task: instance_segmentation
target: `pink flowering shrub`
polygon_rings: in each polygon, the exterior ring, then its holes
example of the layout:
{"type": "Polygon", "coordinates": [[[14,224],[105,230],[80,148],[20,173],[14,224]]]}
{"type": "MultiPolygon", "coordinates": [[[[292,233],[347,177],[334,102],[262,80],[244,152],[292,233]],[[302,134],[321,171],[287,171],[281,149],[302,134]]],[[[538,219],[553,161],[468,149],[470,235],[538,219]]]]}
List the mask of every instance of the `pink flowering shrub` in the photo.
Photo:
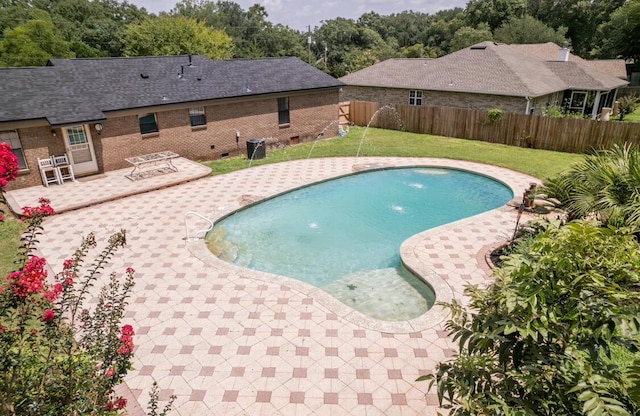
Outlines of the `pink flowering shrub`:
{"type": "MultiPolygon", "coordinates": [[[[108,284],[99,292],[97,305],[90,309],[84,305],[90,294],[89,290],[95,284],[114,253],[126,244],[126,233],[121,231],[112,236],[105,247],[90,265],[83,267],[89,251],[96,247],[95,236],[91,234],[84,238],[72,257],[64,262],[62,272],[48,280],[46,259],[26,253],[18,270],[9,274],[0,294],[0,348],[3,352],[0,362],[0,414],[7,415],[35,414],[40,415],[103,415],[114,414],[125,409],[127,400],[114,394],[114,390],[131,368],[131,361],[134,351],[134,328],[130,325],[122,325],[121,321],[133,282],[134,270],[129,268],[121,280],[116,272],[110,274],[108,284]]],[[[40,226],[41,216],[53,214],[49,208],[27,210],[28,234],[35,234],[34,225],[40,226]]],[[[33,238],[26,237],[24,241],[33,242],[33,238]]]]}
{"type": "Polygon", "coordinates": [[[19,169],[18,160],[11,150],[11,147],[6,143],[0,143],[0,191],[4,191],[9,183],[17,177],[19,169]]]}
{"type": "MultiPolygon", "coordinates": [[[[4,192],[6,189],[7,185],[17,177],[19,169],[18,159],[13,153],[10,146],[5,143],[0,143],[0,204],[6,204],[6,201],[4,197],[4,192]]],[[[0,205],[0,222],[4,221],[4,212],[0,205]]]]}
{"type": "MultiPolygon", "coordinates": [[[[31,415],[113,415],[126,413],[127,400],[115,394],[114,387],[121,382],[132,367],[135,331],[131,325],[121,323],[129,295],[134,283],[134,270],[128,267],[123,274],[111,273],[108,282],[99,292],[96,305],[89,307],[86,303],[90,296],[96,296],[89,291],[97,283],[115,252],[126,244],[126,232],[122,230],[112,235],[106,245],[90,264],[86,263],[87,255],[98,246],[94,235],[90,234],[83,238],[79,247],[71,257],[63,262],[61,272],[54,276],[48,276],[46,259],[34,255],[45,217],[55,214],[48,199],[40,198],[38,207],[24,207],[20,219],[25,223],[27,230],[22,237],[16,269],[0,282],[0,416],[31,415]]],[[[19,164],[8,145],[0,143],[0,204],[6,204],[4,192],[8,183],[16,178],[19,164]]],[[[150,416],[165,416],[170,409],[174,398],[160,412],[158,408],[158,388],[154,382],[148,407],[150,416]]],[[[0,227],[4,219],[4,212],[0,209],[0,227]]]]}

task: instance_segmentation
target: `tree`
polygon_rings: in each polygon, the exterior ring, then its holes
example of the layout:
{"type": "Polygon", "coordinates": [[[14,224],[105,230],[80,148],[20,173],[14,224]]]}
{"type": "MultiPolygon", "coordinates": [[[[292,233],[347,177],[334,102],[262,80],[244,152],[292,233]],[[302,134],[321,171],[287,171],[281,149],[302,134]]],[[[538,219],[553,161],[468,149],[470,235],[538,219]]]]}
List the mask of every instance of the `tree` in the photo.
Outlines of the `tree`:
{"type": "Polygon", "coordinates": [[[124,51],[125,56],[144,56],[190,54],[202,54],[214,59],[230,59],[233,55],[233,45],[232,40],[225,32],[209,29],[201,22],[189,18],[164,15],[157,18],[150,18],[141,23],[128,26],[125,32],[123,42],[125,46],[124,51]]]}
{"type": "Polygon", "coordinates": [[[487,24],[481,24],[476,28],[468,27],[463,27],[456,31],[451,42],[450,52],[454,52],[484,41],[488,41],[493,40],[493,36],[487,24]]]}
{"type": "Polygon", "coordinates": [[[433,50],[436,56],[442,56],[452,51],[451,44],[456,32],[463,27],[467,26],[465,14],[462,9],[457,8],[449,11],[440,11],[434,15],[431,23],[424,28],[422,43],[427,47],[433,50]]]}
{"type": "Polygon", "coordinates": [[[623,5],[612,13],[608,21],[599,26],[598,31],[601,41],[595,48],[595,55],[602,58],[614,58],[620,56],[624,58],[637,60],[640,59],[640,45],[638,41],[640,38],[640,0],[632,0],[623,5]]]}
{"type": "Polygon", "coordinates": [[[69,50],[69,45],[58,32],[48,15],[43,12],[38,12],[38,19],[30,20],[21,25],[11,28],[5,29],[3,37],[0,41],[0,66],[43,66],[51,57],[65,58],[74,57],[73,53],[69,50]]]}
{"type": "Polygon", "coordinates": [[[609,19],[613,12],[627,2],[623,0],[565,0],[561,1],[553,0],[528,0],[528,13],[552,28],[557,29],[562,26],[567,27],[567,35],[571,42],[572,48],[577,55],[585,57],[589,56],[591,50],[598,46],[599,40],[596,34],[597,28],[609,19]]]}
{"type": "Polygon", "coordinates": [[[575,222],[561,227],[551,225],[532,240],[522,252],[508,257],[503,266],[493,274],[497,281],[485,290],[471,285],[465,292],[471,297],[469,313],[455,301],[448,305],[453,314],[446,326],[452,337],[459,342],[459,354],[451,361],[440,363],[432,380],[436,383],[438,396],[452,416],[473,415],[547,415],[551,416],[588,415],[635,415],[640,409],[640,401],[636,384],[640,376],[640,357],[630,367],[620,367],[611,360],[611,351],[621,345],[633,350],[639,348],[640,306],[640,254],[636,240],[629,230],[608,228],[586,222],[575,222]]]}
{"type": "Polygon", "coordinates": [[[491,31],[496,29],[508,21],[513,18],[520,18],[526,13],[526,0],[470,0],[467,4],[466,9],[467,17],[469,22],[473,27],[477,27],[482,23],[488,24],[491,31]]]}
{"type": "Polygon", "coordinates": [[[521,18],[513,18],[494,31],[494,39],[499,42],[510,44],[527,44],[552,42],[561,45],[565,42],[567,28],[561,27],[556,30],[548,26],[531,16],[527,15],[521,18]]]}

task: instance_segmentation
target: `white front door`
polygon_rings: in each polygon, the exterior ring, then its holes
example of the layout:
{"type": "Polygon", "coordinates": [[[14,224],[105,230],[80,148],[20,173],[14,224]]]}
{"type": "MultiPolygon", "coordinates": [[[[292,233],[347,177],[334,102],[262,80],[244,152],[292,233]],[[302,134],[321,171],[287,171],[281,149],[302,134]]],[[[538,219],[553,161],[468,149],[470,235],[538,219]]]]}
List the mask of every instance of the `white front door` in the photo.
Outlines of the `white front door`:
{"type": "Polygon", "coordinates": [[[78,175],[97,172],[98,168],[92,141],[89,130],[86,125],[79,125],[75,126],[62,128],[65,141],[65,146],[75,174],[78,175]]]}

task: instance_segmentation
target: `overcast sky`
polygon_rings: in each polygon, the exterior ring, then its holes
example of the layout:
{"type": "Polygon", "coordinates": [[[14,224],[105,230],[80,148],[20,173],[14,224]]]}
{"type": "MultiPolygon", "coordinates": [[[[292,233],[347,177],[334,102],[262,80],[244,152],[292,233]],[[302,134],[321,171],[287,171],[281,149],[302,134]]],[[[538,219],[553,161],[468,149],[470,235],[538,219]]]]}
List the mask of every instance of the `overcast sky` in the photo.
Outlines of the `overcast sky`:
{"type": "MultiPolygon", "coordinates": [[[[466,6],[467,0],[314,0],[310,1],[304,0],[235,0],[234,2],[239,5],[246,11],[252,4],[260,4],[265,8],[268,14],[267,20],[275,24],[280,23],[301,31],[306,31],[309,24],[312,30],[315,26],[320,26],[321,21],[333,19],[340,17],[356,19],[366,12],[374,11],[381,15],[387,15],[409,10],[432,14],[440,10],[466,6]]],[[[149,12],[154,13],[171,10],[178,0],[129,0],[129,2],[140,7],[145,7],[149,12]]]]}

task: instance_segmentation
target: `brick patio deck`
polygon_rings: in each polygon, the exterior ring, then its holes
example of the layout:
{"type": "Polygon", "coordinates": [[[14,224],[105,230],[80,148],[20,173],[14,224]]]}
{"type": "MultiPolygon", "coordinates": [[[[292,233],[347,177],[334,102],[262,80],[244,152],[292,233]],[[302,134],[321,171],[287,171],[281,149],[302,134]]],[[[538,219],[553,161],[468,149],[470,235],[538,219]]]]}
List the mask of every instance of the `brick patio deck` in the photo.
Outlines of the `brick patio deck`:
{"type": "MultiPolygon", "coordinates": [[[[184,213],[193,210],[214,220],[241,207],[247,201],[271,196],[299,186],[353,172],[353,165],[438,166],[472,170],[502,181],[514,190],[516,201],[535,178],[498,167],[458,161],[423,158],[358,158],[310,159],[260,166],[210,178],[205,167],[179,158],[179,172],[133,182],[123,178],[129,170],[112,172],[94,180],[58,186],[28,188],[8,193],[13,206],[35,205],[39,196],[49,196],[54,208],[67,212],[47,219],[39,249],[56,273],[87,232],[94,231],[100,242],[122,227],[128,231],[128,245],[114,258],[112,271],[132,267],[137,271],[135,288],[124,320],[136,327],[134,369],[125,381],[134,397],[145,407],[152,382],[157,381],[161,389],[161,401],[175,393],[176,415],[345,415],[435,415],[438,408],[435,392],[427,392],[428,383],[415,383],[417,377],[431,372],[437,363],[455,355],[455,346],[444,331],[442,311],[430,311],[417,323],[386,323],[362,317],[347,308],[337,306],[315,289],[288,278],[269,278],[260,273],[210,261],[198,254],[197,243],[185,241],[184,213]]],[[[515,226],[516,209],[505,207],[418,234],[405,242],[401,249],[404,262],[424,275],[436,274],[443,284],[442,291],[464,301],[462,293],[467,283],[487,284],[490,273],[483,257],[487,249],[509,239],[515,226]]]]}

